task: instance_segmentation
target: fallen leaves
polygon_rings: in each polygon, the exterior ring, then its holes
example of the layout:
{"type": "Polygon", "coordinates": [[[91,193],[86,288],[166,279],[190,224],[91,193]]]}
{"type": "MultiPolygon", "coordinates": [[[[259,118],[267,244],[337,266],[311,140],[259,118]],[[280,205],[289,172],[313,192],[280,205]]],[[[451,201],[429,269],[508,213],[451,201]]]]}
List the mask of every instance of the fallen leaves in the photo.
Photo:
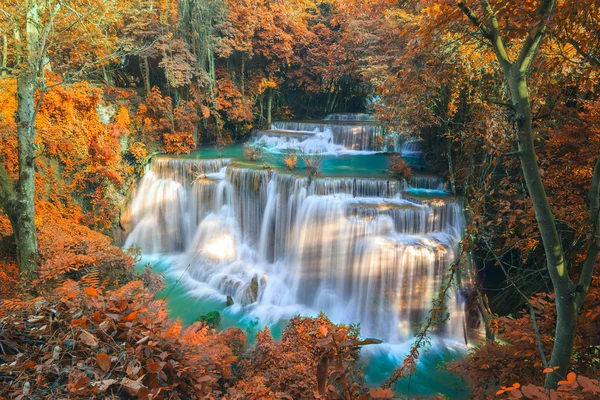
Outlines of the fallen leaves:
{"type": "Polygon", "coordinates": [[[79,340],[86,345],[94,349],[98,347],[98,341],[96,337],[94,335],[87,331],[83,330],[79,336],[79,340]]]}
{"type": "Polygon", "coordinates": [[[111,362],[110,358],[107,354],[103,353],[100,353],[96,355],[96,360],[101,369],[105,372],[109,371],[111,366],[111,362]]]}
{"type": "Polygon", "coordinates": [[[0,317],[0,341],[4,350],[0,355],[0,393],[7,393],[12,398],[58,398],[77,397],[82,398],[117,397],[124,393],[137,398],[161,398],[161,393],[169,393],[170,398],[187,398],[222,397],[226,390],[225,384],[232,375],[230,368],[238,359],[231,349],[246,343],[244,334],[217,333],[201,323],[194,324],[186,329],[183,336],[181,322],[169,320],[161,302],[154,299],[137,280],[114,290],[89,290],[68,282],[70,296],[67,302],[61,300],[64,294],[23,304],[0,317]],[[235,347],[229,340],[236,340],[235,347]]]}

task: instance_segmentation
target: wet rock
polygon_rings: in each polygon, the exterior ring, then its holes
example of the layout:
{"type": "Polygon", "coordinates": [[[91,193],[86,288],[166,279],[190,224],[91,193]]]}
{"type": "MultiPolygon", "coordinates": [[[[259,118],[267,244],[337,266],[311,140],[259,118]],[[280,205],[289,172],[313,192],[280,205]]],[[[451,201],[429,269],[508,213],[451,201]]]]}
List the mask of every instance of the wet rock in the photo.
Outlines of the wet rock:
{"type": "Polygon", "coordinates": [[[259,282],[258,277],[254,276],[249,285],[244,288],[241,303],[245,306],[256,302],[258,298],[259,288],[259,282]]]}
{"type": "Polygon", "coordinates": [[[250,289],[253,301],[251,302],[255,302],[258,298],[258,296],[259,286],[258,279],[256,276],[252,278],[250,285],[250,289]]]}

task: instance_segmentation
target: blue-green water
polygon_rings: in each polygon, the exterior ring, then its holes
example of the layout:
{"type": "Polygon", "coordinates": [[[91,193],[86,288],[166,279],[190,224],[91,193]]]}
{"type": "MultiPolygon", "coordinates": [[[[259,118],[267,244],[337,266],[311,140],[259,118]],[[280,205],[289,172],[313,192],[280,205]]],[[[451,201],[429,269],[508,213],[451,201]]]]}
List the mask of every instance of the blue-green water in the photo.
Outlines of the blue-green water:
{"type": "MultiPolygon", "coordinates": [[[[158,296],[163,298],[167,295],[166,303],[172,317],[181,319],[183,323],[190,324],[199,317],[212,311],[221,312],[221,322],[218,329],[239,328],[247,332],[250,344],[254,341],[256,332],[263,328],[251,315],[252,306],[243,307],[237,304],[231,307],[226,307],[223,295],[207,296],[206,284],[191,279],[180,263],[178,268],[170,267],[178,256],[147,256],[138,263],[139,269],[149,262],[155,271],[164,275],[167,286],[158,296]]],[[[443,368],[444,364],[463,357],[466,352],[465,344],[433,338],[431,350],[422,354],[416,371],[410,379],[403,379],[394,387],[397,393],[405,396],[416,397],[426,397],[441,395],[451,399],[465,399],[470,397],[465,385],[459,377],[443,368]]],[[[389,155],[381,153],[367,152],[336,153],[323,155],[319,177],[350,177],[380,179],[395,179],[388,171],[389,165],[389,155]]],[[[299,159],[298,167],[293,171],[288,171],[283,164],[284,154],[276,150],[264,152],[261,158],[254,162],[248,161],[242,145],[232,145],[222,148],[203,148],[191,154],[180,156],[167,156],[171,158],[204,159],[229,158],[236,166],[256,169],[269,168],[299,176],[307,176],[304,163],[299,159]]],[[[361,357],[367,382],[374,387],[380,386],[394,370],[401,366],[405,357],[409,352],[412,341],[401,343],[366,346],[361,352],[361,357]]],[[[452,196],[443,190],[410,188],[401,195],[410,199],[419,200],[440,199],[444,201],[452,196]]],[[[430,172],[421,158],[404,158],[416,174],[430,172]]],[[[279,338],[287,320],[283,318],[269,321],[269,326],[275,339],[279,338]]],[[[298,308],[303,315],[314,316],[319,312],[314,310],[298,308]]]]}
{"type": "MultiPolygon", "coordinates": [[[[172,318],[181,319],[184,324],[191,324],[200,316],[212,311],[218,311],[222,314],[219,329],[238,328],[246,331],[250,344],[254,341],[257,330],[264,328],[241,311],[237,313],[231,311],[223,301],[203,299],[194,296],[193,287],[187,287],[180,271],[176,273],[169,271],[170,257],[144,257],[136,265],[141,272],[146,264],[151,264],[154,271],[164,276],[166,286],[164,290],[157,294],[158,298],[166,298],[166,304],[172,318]]],[[[427,397],[442,395],[450,399],[469,399],[469,392],[464,383],[457,375],[443,368],[444,364],[460,359],[466,352],[464,345],[452,342],[446,342],[434,338],[431,349],[422,355],[416,371],[410,379],[406,378],[399,381],[393,389],[398,395],[413,397],[427,397]]],[[[396,368],[402,365],[404,358],[410,350],[411,342],[399,344],[386,344],[365,346],[361,352],[361,361],[367,383],[374,387],[380,386],[396,368]]],[[[275,340],[279,338],[286,321],[280,321],[269,327],[275,340]]]]}
{"type": "MultiPolygon", "coordinates": [[[[389,165],[389,155],[383,153],[363,152],[334,155],[332,154],[323,155],[319,176],[330,177],[367,177],[392,178],[387,171],[389,165]]],[[[255,162],[248,161],[244,151],[244,145],[230,145],[222,148],[209,147],[200,149],[187,155],[177,156],[181,158],[192,159],[196,158],[201,159],[229,158],[241,165],[253,168],[262,168],[271,167],[279,170],[286,171],[283,161],[285,154],[274,152],[264,152],[260,159],[255,162]]],[[[408,164],[417,172],[428,170],[422,158],[405,158],[408,164]]],[[[296,175],[306,175],[306,165],[299,156],[297,168],[292,173],[296,175]]]]}

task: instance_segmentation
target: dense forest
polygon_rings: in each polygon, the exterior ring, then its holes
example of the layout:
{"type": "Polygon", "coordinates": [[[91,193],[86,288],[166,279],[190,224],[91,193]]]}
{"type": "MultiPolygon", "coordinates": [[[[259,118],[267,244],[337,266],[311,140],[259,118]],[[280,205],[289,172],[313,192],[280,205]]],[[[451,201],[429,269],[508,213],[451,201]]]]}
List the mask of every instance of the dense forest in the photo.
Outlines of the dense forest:
{"type": "Polygon", "coordinates": [[[600,1],[596,0],[367,0],[0,0],[0,399],[90,398],[191,399],[310,399],[463,398],[594,399],[600,396],[600,270],[596,269],[600,247],[600,1]],[[464,383],[461,396],[421,383],[422,376],[435,368],[464,383]],[[439,339],[461,342],[460,355],[432,367],[422,360],[430,353],[441,354],[439,339]],[[376,381],[368,373],[378,366],[365,360],[401,347],[392,366],[376,381]],[[177,305],[175,295],[200,293],[200,282],[220,289],[197,303],[177,305]],[[218,301],[217,311],[194,311],[218,301]]]}

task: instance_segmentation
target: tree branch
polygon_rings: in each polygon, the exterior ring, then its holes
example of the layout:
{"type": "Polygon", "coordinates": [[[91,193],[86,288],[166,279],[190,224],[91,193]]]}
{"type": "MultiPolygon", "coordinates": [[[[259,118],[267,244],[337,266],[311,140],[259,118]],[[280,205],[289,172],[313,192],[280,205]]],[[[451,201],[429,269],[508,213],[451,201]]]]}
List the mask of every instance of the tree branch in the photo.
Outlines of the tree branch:
{"type": "Polygon", "coordinates": [[[491,35],[490,39],[498,59],[503,69],[507,70],[512,64],[509,57],[505,46],[500,34],[500,29],[498,20],[491,4],[489,0],[482,0],[482,5],[486,13],[486,18],[488,22],[488,29],[491,35]]]}
{"type": "Polygon", "coordinates": [[[567,39],[567,43],[571,44],[577,52],[579,54],[585,59],[593,65],[599,67],[600,67],[600,58],[597,56],[588,52],[584,51],[581,47],[578,42],[572,39],[567,39]]]}
{"type": "Polygon", "coordinates": [[[461,0],[457,5],[459,8],[468,18],[483,34],[487,38],[491,40],[492,36],[486,26],[480,20],[470,8],[461,0]]]}
{"type": "Polygon", "coordinates": [[[546,29],[548,20],[554,9],[556,4],[556,0],[543,0],[540,4],[538,12],[540,19],[539,24],[530,31],[518,57],[517,63],[520,74],[525,74],[535,58],[540,44],[546,29]]]}
{"type": "Polygon", "coordinates": [[[580,289],[578,295],[577,306],[581,307],[591,284],[592,277],[598,255],[600,251],[600,158],[598,158],[595,165],[592,181],[589,193],[590,213],[590,223],[593,228],[592,235],[589,240],[586,258],[584,262],[578,286],[580,289]]]}

